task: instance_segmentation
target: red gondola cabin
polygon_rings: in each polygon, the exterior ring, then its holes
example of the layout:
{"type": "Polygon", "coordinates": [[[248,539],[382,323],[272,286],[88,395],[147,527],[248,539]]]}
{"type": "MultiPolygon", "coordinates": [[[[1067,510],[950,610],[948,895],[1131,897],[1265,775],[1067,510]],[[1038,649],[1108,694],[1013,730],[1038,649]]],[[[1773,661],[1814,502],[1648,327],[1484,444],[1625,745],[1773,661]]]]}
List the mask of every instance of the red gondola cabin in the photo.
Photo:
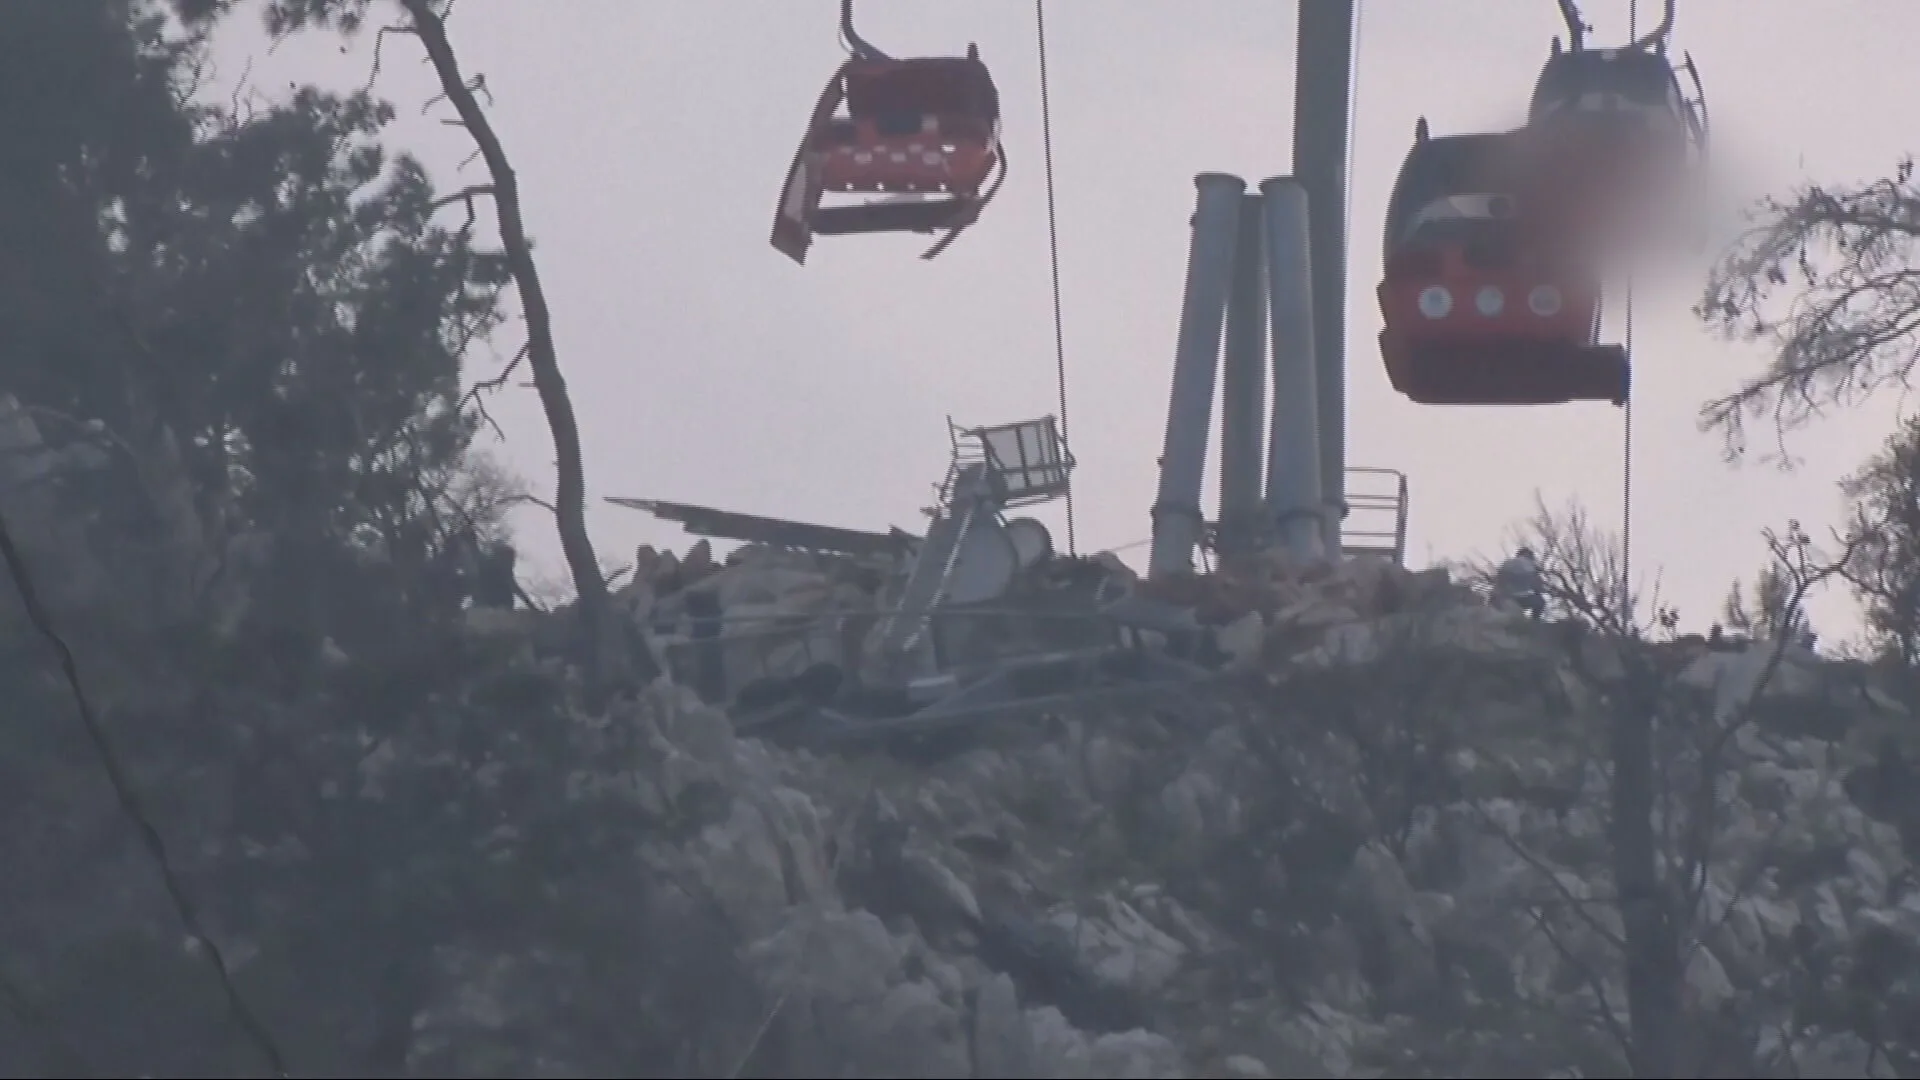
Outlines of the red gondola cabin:
{"type": "Polygon", "coordinates": [[[949,234],[927,254],[930,258],[973,221],[1004,177],[998,90],[974,46],[965,57],[900,59],[856,58],[845,63],[823,91],[784,187],[771,238],[772,246],[802,264],[815,235],[911,231],[949,234]],[[849,204],[826,205],[826,197],[867,196],[849,204]]]}
{"type": "Polygon", "coordinates": [[[1686,98],[1673,65],[1653,45],[1615,49],[1561,49],[1558,42],[1539,76],[1529,108],[1529,148],[1537,191],[1551,195],[1557,205],[1544,209],[1590,237],[1614,239],[1624,230],[1642,239],[1672,222],[1668,211],[1684,192],[1684,185],[1706,136],[1700,104],[1686,98]]]}
{"type": "Polygon", "coordinates": [[[1423,120],[1391,196],[1385,238],[1385,274],[1377,292],[1384,323],[1379,345],[1394,389],[1420,404],[1554,404],[1582,400],[1625,401],[1629,384],[1629,362],[1624,348],[1597,344],[1600,286],[1565,246],[1536,231],[1513,195],[1517,132],[1429,138],[1423,120]]]}

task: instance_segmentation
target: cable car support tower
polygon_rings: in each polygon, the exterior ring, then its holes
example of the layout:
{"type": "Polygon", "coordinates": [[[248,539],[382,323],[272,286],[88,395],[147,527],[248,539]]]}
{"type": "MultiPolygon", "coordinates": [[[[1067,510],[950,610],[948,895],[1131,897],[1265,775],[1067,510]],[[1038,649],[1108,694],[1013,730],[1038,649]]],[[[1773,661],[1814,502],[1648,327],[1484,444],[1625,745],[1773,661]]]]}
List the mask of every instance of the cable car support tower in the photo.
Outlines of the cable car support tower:
{"type": "Polygon", "coordinates": [[[1347,228],[1357,0],[1299,0],[1292,175],[1266,179],[1252,193],[1240,177],[1208,172],[1195,177],[1198,190],[1157,500],[1154,505],[1149,579],[1164,580],[1193,573],[1195,552],[1207,546],[1225,558],[1277,545],[1298,557],[1314,559],[1365,553],[1405,560],[1407,481],[1398,470],[1347,467],[1345,442],[1347,228]],[[1210,523],[1202,510],[1202,489],[1216,390],[1222,402],[1219,513],[1210,523]],[[1354,509],[1377,519],[1347,523],[1354,509]]]}
{"type": "MultiPolygon", "coordinates": [[[[1347,236],[1358,0],[1299,0],[1297,26],[1292,176],[1267,178],[1252,193],[1240,177],[1205,172],[1195,179],[1198,191],[1153,525],[1149,579],[1165,581],[1193,573],[1196,551],[1209,548],[1224,558],[1277,545],[1300,559],[1336,559],[1363,551],[1405,561],[1407,478],[1393,469],[1348,469],[1345,442],[1347,236]],[[1210,523],[1202,510],[1202,491],[1216,391],[1222,406],[1219,513],[1210,523]],[[1386,528],[1353,529],[1348,518],[1358,508],[1391,513],[1386,528]],[[1388,492],[1349,491],[1356,480],[1386,477],[1388,492]]],[[[1600,60],[1611,63],[1620,52],[1660,56],[1673,86],[1672,102],[1701,152],[1707,144],[1705,106],[1691,56],[1676,66],[1665,60],[1676,4],[1666,0],[1658,27],[1641,36],[1636,0],[1628,0],[1628,43],[1624,50],[1600,50],[1600,60]],[[1689,101],[1678,80],[1680,71],[1692,77],[1695,98],[1689,101]]],[[[1622,576],[1632,541],[1633,415],[1630,394],[1622,399],[1622,576]]],[[[1556,0],[1573,54],[1590,50],[1577,0],[1556,0]]],[[[1633,352],[1634,292],[1630,275],[1618,292],[1625,352],[1633,352]]],[[[1621,107],[1619,94],[1601,88],[1589,96],[1603,109],[1621,107]]],[[[1630,579],[1621,581],[1621,596],[1631,595],[1630,579]]]]}

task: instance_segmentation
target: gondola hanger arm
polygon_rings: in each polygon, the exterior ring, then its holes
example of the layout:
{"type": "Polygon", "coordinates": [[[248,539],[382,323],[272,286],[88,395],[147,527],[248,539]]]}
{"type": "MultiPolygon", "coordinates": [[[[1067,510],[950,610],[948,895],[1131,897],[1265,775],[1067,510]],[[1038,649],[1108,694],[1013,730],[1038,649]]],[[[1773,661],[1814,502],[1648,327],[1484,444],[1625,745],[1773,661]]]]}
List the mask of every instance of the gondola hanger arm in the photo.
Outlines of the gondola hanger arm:
{"type": "Polygon", "coordinates": [[[1667,46],[1667,39],[1670,35],[1676,19],[1677,0],[1664,0],[1662,20],[1651,32],[1633,43],[1632,47],[1637,50],[1651,51],[1661,55],[1665,54],[1667,46]]]}
{"type": "Polygon", "coordinates": [[[863,38],[855,29],[853,15],[853,0],[841,0],[840,32],[844,44],[855,59],[865,61],[884,61],[892,59],[863,38]]]}
{"type": "Polygon", "coordinates": [[[1557,5],[1568,30],[1568,46],[1570,51],[1578,52],[1584,48],[1586,34],[1591,28],[1584,21],[1574,0],[1557,0],[1557,5]]]}

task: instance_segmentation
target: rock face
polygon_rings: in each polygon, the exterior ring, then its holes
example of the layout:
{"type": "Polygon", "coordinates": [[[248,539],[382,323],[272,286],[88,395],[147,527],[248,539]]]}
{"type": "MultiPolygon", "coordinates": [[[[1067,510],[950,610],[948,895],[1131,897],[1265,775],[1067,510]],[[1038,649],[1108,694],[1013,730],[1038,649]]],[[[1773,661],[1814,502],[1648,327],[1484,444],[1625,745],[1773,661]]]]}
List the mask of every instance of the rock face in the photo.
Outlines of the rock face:
{"type": "MultiPolygon", "coordinates": [[[[761,1010],[723,1038],[737,1076],[1094,1077],[1598,1075],[1622,1067],[1606,1025],[1625,1022],[1621,921],[1612,895],[1607,734],[1629,680],[1658,680],[1655,731],[1669,798],[1651,812],[1671,844],[1656,852],[1682,938],[1683,1063],[1723,1075],[1896,1076],[1862,1033],[1912,1013],[1917,968],[1883,977],[1870,1004],[1850,994],[1875,956],[1920,956],[1920,907],[1898,827],[1873,819],[1848,796],[1848,774],[1874,764],[1871,738],[1892,714],[1810,656],[1766,647],[1688,658],[1663,647],[1609,645],[1488,609],[1440,575],[1360,561],[1338,569],[1266,567],[1184,588],[1233,661],[1208,692],[1020,717],[972,732],[934,759],[821,757],[735,737],[725,716],[664,682],[614,719],[647,749],[628,796],[649,820],[637,856],[687,901],[657,917],[722,920],[761,1010]]],[[[784,581],[787,570],[740,564],[737,577],[784,581]]]]}
{"type": "MultiPolygon", "coordinates": [[[[207,730],[245,729],[246,757],[175,773],[168,820],[195,892],[218,897],[212,927],[258,1007],[307,1075],[846,1077],[1624,1076],[1625,970],[1611,813],[1611,732],[1626,719],[1649,719],[1655,743],[1657,898],[1678,935],[1676,1076],[1911,1075],[1920,1004],[1920,897],[1910,885],[1920,817],[1901,743],[1910,721],[1851,668],[1760,644],[1741,654],[1616,640],[1492,611],[1443,575],[1358,560],[1338,568],[1257,563],[1166,591],[1192,608],[1223,660],[1210,683],[995,719],[895,753],[828,755],[741,736],[727,715],[668,678],[600,713],[575,706],[565,669],[487,636],[455,695],[439,683],[397,708],[391,678],[347,674],[299,712],[222,713],[207,730]]],[[[628,598],[660,627],[691,590],[711,589],[725,614],[768,604],[791,616],[858,584],[855,570],[751,551],[724,567],[699,552],[650,568],[628,598]]],[[[113,985],[94,926],[132,922],[148,944],[179,933],[148,901],[87,879],[47,911],[8,945],[55,950],[45,966],[78,986],[113,985]]],[[[204,1026],[152,1019],[152,1030],[228,1032],[219,1002],[204,1026]]],[[[115,818],[100,808],[59,835],[106,833],[115,818]]],[[[8,865],[40,857],[16,829],[8,865]]],[[[206,971],[174,955],[168,986],[206,971]]],[[[26,868],[0,885],[12,895],[38,879],[26,868]]]]}

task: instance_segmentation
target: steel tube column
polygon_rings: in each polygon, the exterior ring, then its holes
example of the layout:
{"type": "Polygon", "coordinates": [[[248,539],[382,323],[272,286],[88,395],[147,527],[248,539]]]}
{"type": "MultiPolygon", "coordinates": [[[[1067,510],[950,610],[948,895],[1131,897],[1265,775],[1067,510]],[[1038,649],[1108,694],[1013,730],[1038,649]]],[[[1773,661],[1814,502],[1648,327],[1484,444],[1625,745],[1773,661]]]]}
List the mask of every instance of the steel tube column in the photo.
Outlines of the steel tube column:
{"type": "Polygon", "coordinates": [[[1345,317],[1347,274],[1346,223],[1346,181],[1354,52],[1355,0],[1298,0],[1293,174],[1305,187],[1309,202],[1310,240],[1313,259],[1313,298],[1322,492],[1333,512],[1328,517],[1329,554],[1338,555],[1340,520],[1345,514],[1345,317]]]}
{"type": "Polygon", "coordinates": [[[1227,303],[1224,354],[1221,378],[1221,461],[1217,543],[1222,554],[1238,554],[1259,549],[1268,533],[1268,518],[1262,482],[1266,411],[1265,359],[1267,330],[1266,260],[1263,256],[1263,199],[1249,192],[1241,201],[1233,276],[1227,303]]]}
{"type": "Polygon", "coordinates": [[[1234,250],[1246,181],[1228,174],[1204,173],[1196,177],[1197,207],[1193,220],[1185,296],[1180,319],[1165,442],[1160,464],[1159,492],[1154,506],[1149,578],[1160,579],[1192,573],[1194,551],[1203,534],[1204,520],[1200,506],[1226,303],[1234,265],[1234,250]]]}
{"type": "Polygon", "coordinates": [[[1277,543],[1293,556],[1309,559],[1325,555],[1322,452],[1316,354],[1317,329],[1310,235],[1311,205],[1306,188],[1293,178],[1270,178],[1262,186],[1272,334],[1273,397],[1268,449],[1266,496],[1277,543]]]}

